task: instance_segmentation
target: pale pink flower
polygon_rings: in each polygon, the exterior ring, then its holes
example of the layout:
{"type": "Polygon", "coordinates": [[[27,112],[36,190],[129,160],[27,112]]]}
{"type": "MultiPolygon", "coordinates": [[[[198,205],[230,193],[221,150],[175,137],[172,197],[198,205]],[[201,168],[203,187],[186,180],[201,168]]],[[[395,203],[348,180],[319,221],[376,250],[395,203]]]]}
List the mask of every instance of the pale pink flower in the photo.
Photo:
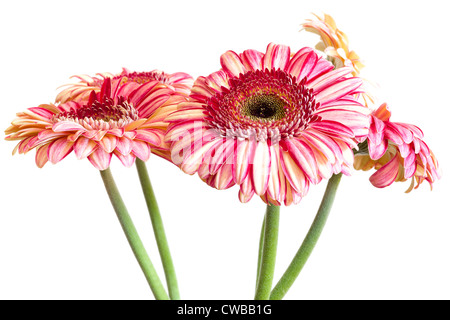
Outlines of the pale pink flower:
{"type": "Polygon", "coordinates": [[[375,187],[382,188],[389,186],[395,181],[405,181],[411,178],[411,184],[406,192],[410,192],[416,183],[415,189],[424,181],[428,181],[431,187],[434,182],[441,177],[438,162],[433,153],[423,140],[423,132],[416,126],[409,124],[394,122],[390,121],[391,113],[387,105],[383,104],[371,114],[371,122],[369,132],[366,143],[368,148],[367,152],[357,153],[355,157],[355,161],[354,165],[356,169],[369,170],[373,168],[377,170],[370,178],[370,181],[375,187]]]}
{"type": "Polygon", "coordinates": [[[194,84],[189,101],[179,105],[178,110],[165,119],[170,123],[165,141],[171,141],[172,161],[180,166],[185,173],[192,174],[197,173],[203,181],[218,189],[226,189],[236,184],[240,186],[239,199],[247,203],[255,193],[267,203],[278,205],[296,203],[307,193],[311,183],[316,184],[336,173],[342,172],[347,174],[353,163],[352,148],[356,147],[356,142],[366,138],[368,127],[368,110],[353,98],[361,84],[361,79],[349,76],[353,69],[346,67],[337,69],[328,61],[320,57],[310,48],[304,48],[292,55],[288,46],[269,44],[265,53],[247,49],[241,55],[229,50],[221,56],[221,70],[206,77],[199,77],[194,84]]]}
{"type": "MultiPolygon", "coordinates": [[[[317,49],[325,53],[330,61],[338,68],[345,66],[353,68],[351,75],[360,77],[360,73],[364,66],[358,54],[349,48],[349,41],[347,36],[342,30],[338,29],[334,19],[329,14],[324,14],[323,19],[317,15],[314,15],[316,19],[307,19],[302,25],[304,30],[320,35],[321,41],[316,46],[317,49]]],[[[373,104],[375,100],[372,91],[377,86],[365,79],[363,79],[363,89],[360,96],[366,106],[373,104]]]]}
{"type": "Polygon", "coordinates": [[[345,33],[338,29],[334,20],[329,14],[324,14],[323,19],[317,15],[314,15],[317,19],[308,19],[302,25],[305,30],[318,34],[321,38],[322,41],[316,45],[316,49],[324,52],[329,56],[333,58],[333,62],[336,67],[349,66],[353,68],[353,75],[357,77],[364,66],[360,60],[360,57],[352,50],[350,50],[348,38],[345,33]]]}
{"type": "Polygon", "coordinates": [[[75,100],[76,101],[87,101],[92,90],[99,92],[105,79],[110,78],[114,81],[120,78],[121,84],[133,84],[130,89],[148,82],[157,81],[170,87],[175,91],[181,93],[188,95],[193,84],[193,79],[189,74],[181,72],[171,73],[173,74],[166,73],[160,70],[154,70],[147,72],[133,72],[123,67],[122,73],[115,75],[111,73],[99,73],[95,76],[83,75],[78,75],[71,77],[78,79],[79,82],[62,86],[61,88],[65,87],[65,89],[59,92],[55,100],[57,102],[62,103],[75,100]]]}
{"type": "Polygon", "coordinates": [[[179,102],[186,101],[185,96],[177,93],[170,87],[155,80],[139,85],[130,82],[123,84],[120,78],[116,79],[105,78],[100,90],[91,90],[88,101],[69,101],[58,105],[50,104],[45,104],[17,113],[17,117],[6,131],[6,140],[20,140],[13,152],[25,153],[36,148],[36,164],[41,168],[49,161],[54,164],[60,161],[73,151],[78,159],[86,158],[100,171],[108,168],[113,155],[120,159],[123,164],[128,167],[134,163],[136,157],[144,161],[148,160],[152,151],[163,156],[168,153],[162,143],[166,125],[163,121],[167,114],[172,111],[179,102]]]}

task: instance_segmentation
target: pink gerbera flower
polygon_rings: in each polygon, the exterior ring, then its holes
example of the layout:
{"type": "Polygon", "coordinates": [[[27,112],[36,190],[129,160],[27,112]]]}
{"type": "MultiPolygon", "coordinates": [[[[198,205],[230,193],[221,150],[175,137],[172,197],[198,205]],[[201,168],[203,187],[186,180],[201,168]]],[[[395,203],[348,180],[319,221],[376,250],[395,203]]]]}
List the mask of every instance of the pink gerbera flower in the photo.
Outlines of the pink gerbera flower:
{"type": "Polygon", "coordinates": [[[206,77],[199,77],[194,84],[189,101],[179,105],[178,110],[165,119],[170,123],[165,140],[172,141],[172,161],[180,166],[185,173],[191,174],[198,173],[202,180],[218,189],[225,189],[236,184],[240,186],[239,198],[243,202],[249,201],[255,193],[267,203],[278,205],[296,203],[307,193],[310,183],[315,184],[337,172],[347,173],[353,162],[352,148],[367,135],[368,123],[368,110],[355,100],[353,95],[358,92],[362,80],[349,76],[353,69],[346,67],[334,70],[333,64],[318,56],[311,48],[304,48],[292,55],[288,46],[269,44],[266,53],[248,49],[239,55],[230,50],[221,56],[222,69],[206,77]]]}
{"type": "Polygon", "coordinates": [[[166,109],[171,110],[181,101],[185,101],[184,95],[178,94],[171,88],[157,81],[151,81],[139,86],[132,84],[124,85],[120,78],[116,79],[105,78],[99,92],[91,91],[88,101],[69,101],[59,105],[45,104],[27,110],[18,114],[10,127],[5,131],[7,135],[6,140],[20,140],[13,152],[25,153],[36,147],[36,164],[41,168],[49,161],[54,164],[60,161],[73,151],[78,159],[88,158],[95,168],[102,170],[109,168],[112,155],[117,156],[126,167],[131,166],[134,162],[136,157],[144,161],[149,158],[151,151],[158,151],[164,155],[162,144],[165,124],[161,121],[168,115],[166,109]]]}
{"type": "Polygon", "coordinates": [[[120,79],[121,84],[132,84],[132,87],[138,86],[153,81],[157,81],[171,87],[177,92],[189,95],[193,82],[192,76],[182,72],[177,72],[172,74],[166,73],[160,70],[155,70],[147,72],[133,72],[123,67],[123,71],[119,74],[115,75],[111,73],[100,73],[95,76],[81,75],[74,76],[72,77],[81,80],[77,83],[65,85],[66,88],[59,93],[56,98],[56,102],[62,103],[74,100],[77,101],[87,101],[92,90],[99,92],[105,79],[110,78],[114,80],[120,79]]]}
{"type": "Polygon", "coordinates": [[[423,132],[416,126],[409,124],[394,122],[390,121],[391,113],[386,104],[383,104],[371,114],[371,123],[367,140],[368,153],[358,153],[354,164],[356,169],[367,170],[374,168],[377,170],[370,178],[370,182],[376,187],[383,188],[389,186],[395,181],[405,181],[411,178],[411,184],[406,192],[409,192],[413,189],[416,181],[415,189],[424,181],[428,181],[431,186],[441,176],[437,160],[432,152],[423,140],[423,132]]]}

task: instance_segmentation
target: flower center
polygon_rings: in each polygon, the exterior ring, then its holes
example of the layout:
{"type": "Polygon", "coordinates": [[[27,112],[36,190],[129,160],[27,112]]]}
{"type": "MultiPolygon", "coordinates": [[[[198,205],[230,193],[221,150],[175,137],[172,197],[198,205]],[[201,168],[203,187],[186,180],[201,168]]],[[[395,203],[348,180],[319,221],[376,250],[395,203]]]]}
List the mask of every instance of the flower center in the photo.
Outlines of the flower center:
{"type": "Polygon", "coordinates": [[[247,116],[256,120],[260,119],[269,121],[272,120],[279,120],[285,116],[284,106],[284,102],[275,95],[268,95],[262,94],[248,97],[242,104],[243,108],[242,113],[247,116]]]}
{"type": "Polygon", "coordinates": [[[108,98],[104,98],[102,102],[95,100],[77,108],[72,108],[68,111],[64,111],[54,116],[53,121],[55,123],[61,121],[69,121],[78,123],[89,129],[107,130],[112,129],[121,128],[132,122],[137,120],[139,117],[137,110],[122,97],[119,97],[116,102],[112,99],[108,98]]]}
{"type": "Polygon", "coordinates": [[[139,84],[144,84],[150,81],[152,81],[156,80],[162,83],[167,83],[169,80],[169,78],[164,72],[156,70],[155,71],[147,72],[135,72],[129,73],[125,75],[118,76],[115,78],[121,78],[121,83],[123,84],[129,82],[135,82],[139,84]]]}
{"type": "Polygon", "coordinates": [[[258,140],[268,139],[277,140],[298,135],[307,128],[309,123],[319,117],[314,113],[319,105],[315,100],[313,90],[305,86],[306,78],[298,83],[295,77],[281,70],[262,71],[258,70],[242,74],[237,78],[229,78],[229,88],[224,88],[206,101],[209,114],[208,120],[211,126],[219,131],[222,136],[241,138],[249,138],[253,136],[258,140]]]}

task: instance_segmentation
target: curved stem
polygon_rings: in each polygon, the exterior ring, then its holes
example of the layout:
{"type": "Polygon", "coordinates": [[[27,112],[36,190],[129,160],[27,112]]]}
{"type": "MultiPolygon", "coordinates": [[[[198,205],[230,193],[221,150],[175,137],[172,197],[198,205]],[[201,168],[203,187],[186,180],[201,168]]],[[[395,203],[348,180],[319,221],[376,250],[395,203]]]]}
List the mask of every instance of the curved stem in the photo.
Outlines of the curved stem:
{"type": "Polygon", "coordinates": [[[342,174],[338,174],[332,176],[329,180],[328,184],[318,211],[316,216],[303,242],[291,263],[273,290],[270,296],[270,300],[279,300],[283,298],[298,276],[314,248],[318,240],[326,222],[334,200],[335,196],[342,174]]]}
{"type": "Polygon", "coordinates": [[[280,206],[267,205],[264,226],[264,235],[262,238],[262,249],[260,261],[259,272],[255,296],[255,300],[265,300],[269,299],[270,293],[272,287],[275,265],[278,239],[279,219],[280,206]]]}
{"type": "Polygon", "coordinates": [[[145,162],[136,158],[136,165],[140,181],[146,202],[150,216],[158,248],[161,258],[166,278],[170,298],[173,300],[179,300],[180,298],[176,274],[164,228],[156,198],[154,193],[145,162]]]}
{"type": "Polygon", "coordinates": [[[167,300],[169,299],[148,255],[139,236],[120,194],[109,168],[108,169],[100,171],[101,176],[112,205],[114,209],[131,248],[145,276],[156,299],[161,300],[167,300]]]}

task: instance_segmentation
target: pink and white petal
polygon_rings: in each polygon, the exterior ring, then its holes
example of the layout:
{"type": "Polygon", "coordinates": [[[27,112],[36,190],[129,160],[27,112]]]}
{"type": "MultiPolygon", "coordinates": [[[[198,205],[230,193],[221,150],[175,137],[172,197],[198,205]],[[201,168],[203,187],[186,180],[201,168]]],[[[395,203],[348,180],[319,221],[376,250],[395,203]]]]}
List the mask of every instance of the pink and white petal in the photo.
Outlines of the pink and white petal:
{"type": "Polygon", "coordinates": [[[255,191],[256,195],[262,195],[266,192],[268,185],[269,180],[271,163],[271,159],[269,147],[266,140],[262,140],[257,143],[253,159],[253,184],[255,191]]]}
{"type": "Polygon", "coordinates": [[[307,79],[313,70],[314,70],[318,60],[317,54],[313,51],[308,52],[305,54],[299,54],[300,50],[291,60],[288,70],[288,73],[296,77],[298,84],[303,78],[307,77],[307,79]]]}
{"type": "Polygon", "coordinates": [[[372,140],[367,140],[368,142],[368,147],[370,158],[374,160],[380,159],[385,153],[388,147],[388,144],[386,140],[383,140],[379,143],[378,144],[371,141],[372,140]]]}
{"type": "MultiPolygon", "coordinates": [[[[307,179],[304,174],[301,168],[299,168],[293,159],[287,151],[280,150],[280,157],[284,175],[285,175],[286,179],[292,188],[298,193],[302,194],[307,187],[307,179]]],[[[288,189],[285,190],[288,192],[288,189]]]]}
{"type": "Polygon", "coordinates": [[[280,195],[280,191],[281,187],[279,175],[279,170],[281,166],[279,163],[280,154],[279,153],[279,144],[270,146],[270,161],[271,163],[268,182],[267,193],[271,198],[277,201],[282,201],[280,195]]]}
{"type": "Polygon", "coordinates": [[[99,170],[104,170],[108,168],[110,164],[112,156],[112,153],[108,153],[106,152],[101,148],[97,148],[95,151],[88,156],[88,159],[95,168],[99,170]]]}
{"type": "Polygon", "coordinates": [[[245,50],[240,56],[243,63],[247,71],[251,71],[262,70],[263,66],[262,60],[263,62],[264,55],[263,53],[256,50],[249,49],[251,50],[245,50]]]}
{"type": "MultiPolygon", "coordinates": [[[[181,168],[185,173],[190,174],[194,174],[202,163],[203,161],[204,154],[206,154],[210,148],[212,148],[219,141],[213,140],[204,144],[199,147],[194,147],[195,143],[189,147],[189,151],[185,148],[181,149],[187,153],[183,156],[184,158],[181,164],[181,168]]],[[[174,148],[172,148],[172,155],[173,157],[174,148]]]]}
{"type": "Polygon", "coordinates": [[[123,155],[129,155],[132,149],[131,144],[131,140],[125,137],[122,137],[117,140],[116,150],[122,154],[123,155]]]}
{"type": "Polygon", "coordinates": [[[218,71],[213,73],[206,78],[206,84],[210,87],[214,88],[217,92],[221,92],[222,91],[222,87],[229,88],[228,77],[228,76],[225,71],[221,70],[218,71]]]}
{"type": "Polygon", "coordinates": [[[221,65],[225,72],[227,72],[230,76],[235,77],[239,77],[239,74],[243,74],[247,71],[240,58],[235,52],[229,50],[229,51],[225,52],[220,58],[220,61],[221,65]]]}
{"type": "Polygon", "coordinates": [[[35,119],[37,115],[41,120],[46,121],[51,120],[55,113],[48,109],[43,107],[45,105],[41,105],[41,107],[32,107],[27,109],[24,113],[29,114],[30,114],[29,111],[33,112],[32,113],[31,116],[35,119]]]}
{"type": "Polygon", "coordinates": [[[151,145],[156,147],[160,146],[162,141],[162,137],[153,130],[147,130],[143,129],[145,130],[137,130],[137,135],[136,133],[135,139],[144,141],[151,145]]]}
{"type": "Polygon", "coordinates": [[[132,166],[135,162],[136,157],[132,154],[130,153],[126,155],[121,154],[120,152],[114,151],[114,155],[119,159],[124,166],[128,168],[132,166]]]}
{"type": "Polygon", "coordinates": [[[224,139],[222,142],[214,147],[214,154],[209,159],[210,163],[209,168],[211,174],[216,173],[218,169],[226,163],[231,164],[233,161],[234,152],[235,148],[235,139],[224,139]]]}
{"type": "Polygon", "coordinates": [[[297,165],[301,168],[311,182],[315,184],[319,183],[320,179],[318,175],[317,165],[315,160],[313,151],[307,144],[300,140],[295,138],[293,138],[285,141],[289,152],[291,156],[295,161],[297,165]]]}
{"type": "Polygon", "coordinates": [[[53,141],[50,145],[49,143],[48,154],[48,158],[51,163],[55,164],[57,163],[66,157],[73,149],[73,142],[69,142],[66,137],[53,141]]]}
{"type": "Polygon", "coordinates": [[[157,90],[151,94],[140,100],[135,106],[139,113],[139,116],[143,118],[148,118],[169,99],[173,91],[167,88],[162,88],[157,90]]]}
{"type": "Polygon", "coordinates": [[[306,83],[307,86],[314,89],[314,92],[318,93],[332,84],[341,79],[342,79],[348,75],[352,72],[352,69],[348,67],[342,67],[325,73],[320,76],[317,77],[313,80],[308,80],[306,83]]]}
{"type": "Polygon", "coordinates": [[[404,177],[407,179],[413,177],[415,172],[416,172],[417,167],[416,156],[414,153],[411,153],[408,157],[404,159],[404,165],[403,163],[404,169],[404,177]]]}
{"type": "Polygon", "coordinates": [[[272,43],[270,43],[267,48],[263,61],[263,70],[267,69],[270,70],[282,69],[284,72],[289,65],[290,55],[290,47],[283,45],[279,45],[272,43]]]}
{"type": "Polygon", "coordinates": [[[83,137],[79,137],[81,138],[77,139],[73,146],[74,152],[76,156],[79,160],[83,159],[87,157],[98,148],[98,147],[97,143],[89,139],[83,137]]]}
{"type": "Polygon", "coordinates": [[[343,124],[339,122],[330,120],[324,120],[322,121],[317,121],[309,124],[309,127],[318,131],[335,136],[340,137],[354,137],[354,134],[352,130],[343,124]]]}
{"type": "Polygon", "coordinates": [[[219,190],[223,190],[228,188],[234,185],[232,171],[232,166],[229,164],[223,164],[217,172],[214,177],[214,187],[219,190]]]}
{"type": "Polygon", "coordinates": [[[253,196],[254,194],[254,190],[252,184],[251,171],[249,174],[243,181],[240,185],[239,198],[240,202],[245,203],[249,202],[253,196]]]}
{"type": "Polygon", "coordinates": [[[256,141],[250,140],[245,139],[237,142],[236,151],[234,157],[233,172],[234,178],[236,183],[240,185],[247,176],[251,165],[251,159],[253,159],[256,146],[256,141]]]}
{"type": "Polygon", "coordinates": [[[327,102],[337,100],[347,95],[356,93],[358,88],[360,88],[362,84],[362,80],[359,78],[346,78],[341,80],[333,82],[333,83],[317,93],[316,94],[316,101],[321,103],[322,106],[326,106],[327,102]]]}
{"type": "Polygon", "coordinates": [[[117,145],[118,138],[116,136],[110,135],[105,135],[99,142],[98,140],[98,145],[104,149],[105,151],[105,152],[109,153],[113,152],[117,145]]]}
{"type": "MultiPolygon", "coordinates": [[[[329,162],[334,164],[337,160],[337,157],[333,151],[327,143],[327,141],[318,137],[312,130],[308,130],[310,131],[305,131],[303,134],[303,139],[308,142],[308,144],[323,155],[327,160],[329,162]]],[[[336,146],[335,143],[334,146],[336,146]]]]}
{"type": "Polygon", "coordinates": [[[397,153],[396,156],[392,158],[389,162],[374,173],[369,179],[369,180],[375,187],[379,188],[383,188],[388,186],[392,184],[395,180],[398,174],[399,170],[399,156],[397,153]]]}
{"type": "Polygon", "coordinates": [[[138,140],[132,140],[131,143],[132,153],[138,158],[143,161],[147,161],[149,158],[151,154],[151,149],[148,143],[138,140]]]}
{"type": "Polygon", "coordinates": [[[55,132],[74,131],[85,131],[86,129],[81,125],[75,122],[71,121],[60,121],[53,124],[52,129],[55,132]]]}

